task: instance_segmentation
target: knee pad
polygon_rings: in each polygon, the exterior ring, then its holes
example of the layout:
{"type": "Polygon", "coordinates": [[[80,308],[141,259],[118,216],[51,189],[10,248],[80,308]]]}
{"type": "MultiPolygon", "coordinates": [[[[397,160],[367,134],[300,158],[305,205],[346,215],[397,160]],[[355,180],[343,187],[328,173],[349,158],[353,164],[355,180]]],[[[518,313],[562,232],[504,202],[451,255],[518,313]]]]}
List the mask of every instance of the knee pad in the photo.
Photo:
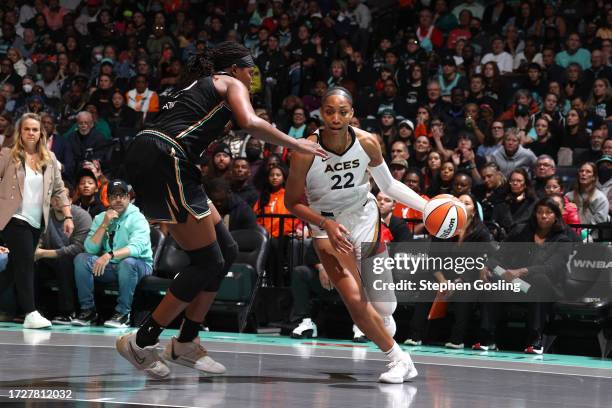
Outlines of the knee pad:
{"type": "Polygon", "coordinates": [[[224,261],[222,253],[217,241],[205,247],[195,250],[186,252],[190,259],[190,265],[180,272],[171,283],[170,288],[171,293],[180,300],[184,302],[191,302],[203,288],[207,287],[211,282],[217,279],[223,273],[224,261]]]}
{"type": "Polygon", "coordinates": [[[374,308],[381,317],[387,317],[392,316],[396,309],[397,305],[397,301],[395,300],[379,301],[372,301],[371,303],[374,308]]]}
{"type": "Polygon", "coordinates": [[[211,273],[210,277],[201,289],[202,291],[211,292],[217,292],[224,278],[227,274],[232,265],[236,259],[238,254],[238,246],[230,233],[223,223],[221,221],[215,225],[215,229],[217,238],[217,242],[222,254],[224,261],[223,268],[215,274],[211,273]]]}

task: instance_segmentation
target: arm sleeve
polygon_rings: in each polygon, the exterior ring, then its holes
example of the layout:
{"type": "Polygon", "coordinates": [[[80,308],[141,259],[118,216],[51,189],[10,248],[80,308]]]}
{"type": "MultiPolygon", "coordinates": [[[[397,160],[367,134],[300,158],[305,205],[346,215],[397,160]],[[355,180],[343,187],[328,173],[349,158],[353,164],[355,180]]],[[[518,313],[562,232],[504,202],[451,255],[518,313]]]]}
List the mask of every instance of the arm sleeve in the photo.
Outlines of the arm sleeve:
{"type": "Polygon", "coordinates": [[[369,170],[373,178],[380,190],[393,199],[403,204],[420,212],[423,212],[427,201],[407,186],[393,178],[386,164],[384,162],[375,167],[369,167],[369,170]]]}

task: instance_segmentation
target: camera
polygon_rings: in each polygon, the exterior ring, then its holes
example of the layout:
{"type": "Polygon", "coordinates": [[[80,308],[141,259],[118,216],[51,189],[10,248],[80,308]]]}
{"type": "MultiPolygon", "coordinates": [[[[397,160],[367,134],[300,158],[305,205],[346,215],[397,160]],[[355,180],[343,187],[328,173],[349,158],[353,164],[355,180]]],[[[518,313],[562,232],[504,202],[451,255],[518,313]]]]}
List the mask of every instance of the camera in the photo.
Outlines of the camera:
{"type": "Polygon", "coordinates": [[[523,104],[519,104],[517,107],[516,112],[516,116],[520,117],[529,116],[529,110],[528,106],[523,104]]]}

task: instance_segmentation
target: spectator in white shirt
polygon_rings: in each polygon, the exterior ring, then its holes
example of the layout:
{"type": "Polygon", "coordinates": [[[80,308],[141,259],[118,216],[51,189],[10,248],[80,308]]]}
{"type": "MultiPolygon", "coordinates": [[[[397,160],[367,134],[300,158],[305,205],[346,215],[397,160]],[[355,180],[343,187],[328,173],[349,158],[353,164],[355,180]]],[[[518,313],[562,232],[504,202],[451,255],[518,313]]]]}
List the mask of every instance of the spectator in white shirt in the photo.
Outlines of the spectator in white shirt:
{"type": "Polygon", "coordinates": [[[496,63],[498,67],[501,74],[510,73],[513,71],[513,58],[508,52],[504,51],[504,43],[502,37],[495,37],[492,41],[492,52],[485,55],[480,63],[483,65],[490,61],[492,61],[496,63]]]}

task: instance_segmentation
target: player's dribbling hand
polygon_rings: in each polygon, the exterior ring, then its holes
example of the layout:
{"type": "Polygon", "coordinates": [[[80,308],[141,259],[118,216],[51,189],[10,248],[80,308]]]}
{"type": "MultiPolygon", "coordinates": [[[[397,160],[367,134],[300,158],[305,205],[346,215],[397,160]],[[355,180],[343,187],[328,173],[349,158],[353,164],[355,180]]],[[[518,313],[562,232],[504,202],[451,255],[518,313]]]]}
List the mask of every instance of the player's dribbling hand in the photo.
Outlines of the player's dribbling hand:
{"type": "Polygon", "coordinates": [[[480,279],[485,282],[489,282],[491,278],[492,274],[489,268],[485,267],[480,272],[480,279]]]}
{"type": "Polygon", "coordinates": [[[351,234],[343,225],[336,222],[330,219],[329,218],[325,224],[325,229],[327,233],[328,237],[333,248],[337,251],[341,253],[347,254],[353,252],[353,247],[347,237],[351,234]]]}
{"type": "Polygon", "coordinates": [[[329,157],[327,153],[318,143],[303,138],[298,140],[298,144],[296,150],[302,153],[311,154],[325,158],[329,157]]]}

